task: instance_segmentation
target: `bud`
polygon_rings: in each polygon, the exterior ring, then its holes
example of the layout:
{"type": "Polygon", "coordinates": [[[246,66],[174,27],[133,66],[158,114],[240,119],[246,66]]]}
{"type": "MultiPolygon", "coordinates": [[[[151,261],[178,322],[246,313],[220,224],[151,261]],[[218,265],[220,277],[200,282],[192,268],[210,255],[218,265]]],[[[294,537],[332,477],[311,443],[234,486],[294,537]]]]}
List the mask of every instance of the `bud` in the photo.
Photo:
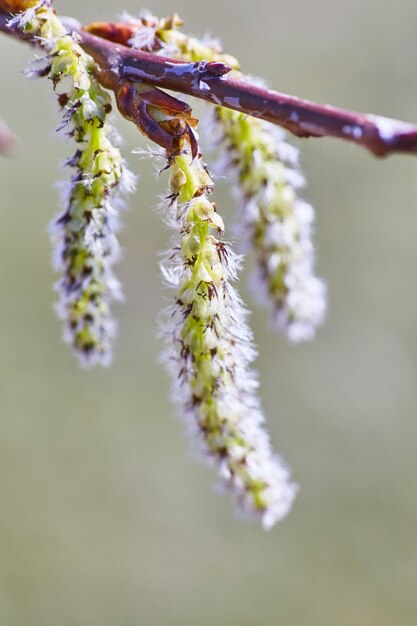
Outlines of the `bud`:
{"type": "Polygon", "coordinates": [[[7,12],[16,13],[24,11],[38,4],[39,4],[39,0],[0,0],[0,9],[7,12]]]}

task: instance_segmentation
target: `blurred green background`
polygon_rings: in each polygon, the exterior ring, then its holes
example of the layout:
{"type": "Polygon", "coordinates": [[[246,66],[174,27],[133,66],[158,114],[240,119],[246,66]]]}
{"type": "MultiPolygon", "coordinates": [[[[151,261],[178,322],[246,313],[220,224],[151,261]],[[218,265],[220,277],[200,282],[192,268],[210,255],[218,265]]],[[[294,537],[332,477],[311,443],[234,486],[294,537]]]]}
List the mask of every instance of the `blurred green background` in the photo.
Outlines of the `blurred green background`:
{"type": "MultiPolygon", "coordinates": [[[[303,163],[310,184],[306,194],[317,208],[319,271],[328,281],[330,297],[328,322],[314,343],[294,348],[268,330],[266,313],[255,311],[252,321],[260,351],[262,392],[274,445],[285,456],[301,489],[291,515],[270,533],[235,520],[229,498],[212,493],[213,474],[190,457],[181,422],[171,417],[167,378],[158,363],[160,345],[155,336],[155,317],[169,295],[160,286],[156,251],[166,247],[168,235],[153,207],[164,183],[155,180],[152,166],[129,152],[143,143],[131,125],[119,123],[126,138],[125,154],[141,178],[121,235],[125,256],[118,268],[128,302],[115,310],[120,326],[113,366],[108,370],[82,371],[61,339],[61,326],[55,317],[47,224],[56,212],[54,181],[62,176],[58,164],[70,150],[55,135],[57,108],[48,82],[28,82],[21,73],[31,55],[29,48],[0,36],[0,114],[22,140],[17,157],[0,161],[0,418],[0,623],[9,626],[213,626],[372,626],[414,626],[417,622],[417,388],[417,161],[400,155],[379,161],[358,148],[330,139],[303,142],[303,163]]],[[[311,99],[417,121],[417,5],[415,0],[352,0],[342,3],[328,0],[199,2],[156,0],[148,8],[161,16],[176,10],[185,19],[187,32],[216,34],[228,50],[240,58],[246,72],[264,76],[274,88],[311,99]]],[[[116,10],[139,11],[137,3],[60,1],[57,9],[86,21],[114,18],[116,10]]],[[[221,183],[215,196],[223,214],[233,214],[226,184],[221,183]]],[[[242,281],[243,296],[251,300],[242,281]]]]}

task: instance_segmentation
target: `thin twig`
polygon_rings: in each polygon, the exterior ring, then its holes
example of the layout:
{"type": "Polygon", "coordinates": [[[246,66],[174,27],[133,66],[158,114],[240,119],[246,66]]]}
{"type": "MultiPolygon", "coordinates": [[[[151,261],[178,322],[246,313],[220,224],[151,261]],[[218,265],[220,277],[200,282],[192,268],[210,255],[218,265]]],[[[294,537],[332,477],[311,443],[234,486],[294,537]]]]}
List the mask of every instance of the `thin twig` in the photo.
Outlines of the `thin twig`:
{"type": "MultiPolygon", "coordinates": [[[[212,64],[204,62],[188,63],[132,49],[87,33],[78,22],[70,18],[61,18],[69,30],[78,33],[80,45],[94,58],[100,69],[98,76],[104,87],[114,90],[121,79],[127,79],[157,86],[194,97],[266,120],[283,127],[298,137],[335,137],[364,147],[378,157],[397,152],[417,155],[417,125],[375,115],[359,113],[313,102],[256,86],[243,80],[235,80],[228,75],[229,68],[222,64],[212,64]]],[[[0,30],[14,37],[28,38],[7,27],[8,14],[0,10],[0,30]]]]}

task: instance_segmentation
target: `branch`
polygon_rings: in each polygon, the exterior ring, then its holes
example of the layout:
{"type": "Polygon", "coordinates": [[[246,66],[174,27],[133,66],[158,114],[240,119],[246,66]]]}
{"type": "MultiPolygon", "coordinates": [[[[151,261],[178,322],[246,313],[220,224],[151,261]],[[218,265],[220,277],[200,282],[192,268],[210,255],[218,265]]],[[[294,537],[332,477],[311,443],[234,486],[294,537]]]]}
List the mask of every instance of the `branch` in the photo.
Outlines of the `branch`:
{"type": "Polygon", "coordinates": [[[16,149],[17,145],[17,140],[5,123],[0,119],[0,155],[9,157],[13,155],[16,149]]]}
{"type": "MultiPolygon", "coordinates": [[[[87,33],[78,22],[70,18],[61,18],[69,30],[78,33],[80,46],[94,58],[100,69],[98,77],[103,86],[114,91],[121,79],[146,83],[191,96],[269,121],[282,127],[299,137],[335,137],[364,147],[378,157],[398,152],[417,155],[417,125],[375,115],[359,113],[313,102],[253,85],[242,80],[234,80],[228,76],[229,68],[221,63],[188,63],[129,48],[87,33]]],[[[27,36],[8,28],[7,24],[10,14],[0,10],[0,30],[11,36],[28,40],[27,36]]]]}

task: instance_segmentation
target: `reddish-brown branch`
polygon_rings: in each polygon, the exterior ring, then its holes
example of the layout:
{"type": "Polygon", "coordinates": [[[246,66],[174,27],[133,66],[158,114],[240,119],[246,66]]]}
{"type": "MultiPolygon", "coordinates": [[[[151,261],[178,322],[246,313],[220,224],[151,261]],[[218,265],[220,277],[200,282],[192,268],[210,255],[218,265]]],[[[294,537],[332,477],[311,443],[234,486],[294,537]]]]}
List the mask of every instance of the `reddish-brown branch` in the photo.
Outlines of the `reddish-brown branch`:
{"type": "MultiPolygon", "coordinates": [[[[228,76],[228,68],[222,64],[186,63],[129,48],[88,33],[74,20],[62,19],[68,28],[78,34],[81,46],[92,56],[100,67],[99,78],[105,87],[115,90],[121,78],[157,86],[201,99],[257,117],[281,126],[299,137],[320,137],[331,136],[363,146],[377,156],[383,156],[397,152],[417,154],[417,125],[374,115],[358,113],[326,105],[319,104],[256,86],[243,80],[234,80],[228,76]]],[[[18,38],[20,33],[12,32],[5,26],[9,15],[0,10],[0,30],[18,38]]]]}

